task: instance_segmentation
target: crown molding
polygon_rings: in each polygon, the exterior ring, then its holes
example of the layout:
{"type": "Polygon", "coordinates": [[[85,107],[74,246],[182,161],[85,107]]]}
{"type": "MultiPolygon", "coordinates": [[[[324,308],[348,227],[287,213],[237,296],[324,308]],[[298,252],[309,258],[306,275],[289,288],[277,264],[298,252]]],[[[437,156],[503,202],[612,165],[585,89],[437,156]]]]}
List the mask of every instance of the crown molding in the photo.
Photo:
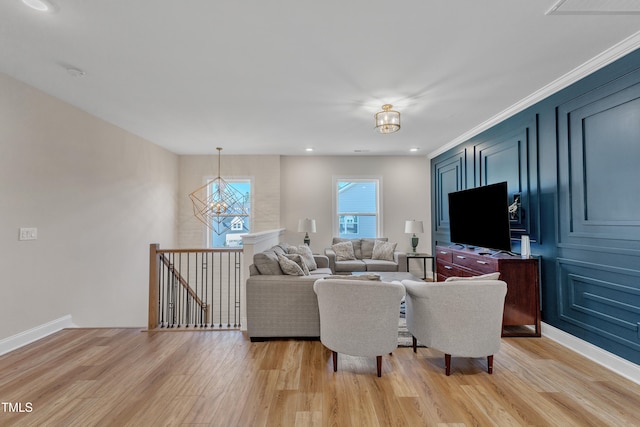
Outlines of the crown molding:
{"type": "Polygon", "coordinates": [[[466,141],[484,131],[496,125],[523,110],[543,100],[574,83],[613,62],[632,52],[640,47],[640,30],[634,34],[601,53],[583,64],[509,107],[496,115],[434,151],[427,156],[431,159],[466,141]]]}

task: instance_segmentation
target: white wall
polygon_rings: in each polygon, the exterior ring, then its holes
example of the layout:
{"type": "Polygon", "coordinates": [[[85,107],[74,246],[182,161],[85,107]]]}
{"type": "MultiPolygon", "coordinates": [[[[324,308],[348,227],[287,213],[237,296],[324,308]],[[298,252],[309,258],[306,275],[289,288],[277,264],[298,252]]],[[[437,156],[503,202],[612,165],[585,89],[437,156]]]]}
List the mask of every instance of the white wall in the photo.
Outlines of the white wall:
{"type": "MultiPolygon", "coordinates": [[[[220,174],[223,179],[240,178],[252,178],[253,206],[253,221],[251,233],[280,228],[280,156],[274,155],[225,155],[223,146],[220,163],[220,174]]],[[[218,154],[209,156],[197,155],[180,156],[180,182],[178,203],[179,207],[178,242],[180,248],[206,248],[206,227],[194,217],[192,204],[189,198],[189,194],[204,184],[207,178],[215,178],[218,174],[218,154]]]]}
{"type": "Polygon", "coordinates": [[[405,219],[424,220],[425,233],[419,236],[418,251],[430,252],[431,230],[429,160],[423,156],[384,157],[380,156],[324,157],[320,156],[286,156],[281,158],[281,213],[281,226],[287,230],[283,239],[289,243],[302,244],[303,234],[297,232],[298,219],[307,217],[316,219],[317,232],[310,235],[312,250],[316,253],[323,253],[323,249],[330,246],[333,235],[333,194],[332,189],[334,176],[369,177],[373,175],[382,177],[383,235],[393,242],[398,242],[398,250],[411,251],[410,236],[404,233],[405,219]]]}
{"type": "Polygon", "coordinates": [[[150,243],[160,243],[163,248],[175,246],[178,179],[178,156],[0,73],[0,340],[69,314],[77,326],[145,326],[147,322],[148,252],[150,243]],[[18,241],[19,227],[38,227],[38,239],[34,241],[18,241]]]}

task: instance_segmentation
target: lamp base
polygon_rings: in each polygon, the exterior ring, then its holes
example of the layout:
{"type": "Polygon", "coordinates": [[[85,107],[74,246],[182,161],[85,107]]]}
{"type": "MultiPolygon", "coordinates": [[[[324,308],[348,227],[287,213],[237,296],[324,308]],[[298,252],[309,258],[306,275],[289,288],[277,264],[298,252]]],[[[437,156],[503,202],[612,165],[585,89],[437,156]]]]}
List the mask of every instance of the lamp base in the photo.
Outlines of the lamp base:
{"type": "Polygon", "coordinates": [[[305,232],[305,236],[303,241],[308,247],[310,244],[310,239],[308,233],[309,232],[305,232]]]}
{"type": "Polygon", "coordinates": [[[417,253],[417,248],[419,240],[417,236],[414,234],[411,240],[412,250],[413,253],[417,253]]]}

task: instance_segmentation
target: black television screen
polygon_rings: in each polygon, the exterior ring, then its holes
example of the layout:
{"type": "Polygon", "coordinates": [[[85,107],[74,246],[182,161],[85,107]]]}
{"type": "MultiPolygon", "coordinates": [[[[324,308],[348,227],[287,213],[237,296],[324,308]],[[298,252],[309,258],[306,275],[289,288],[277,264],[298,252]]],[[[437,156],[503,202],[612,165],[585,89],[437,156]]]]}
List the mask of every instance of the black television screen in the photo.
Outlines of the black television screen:
{"type": "Polygon", "coordinates": [[[482,248],[497,250],[511,251],[510,220],[508,210],[508,203],[507,182],[503,182],[450,193],[448,198],[449,202],[450,239],[453,243],[482,248]]]}

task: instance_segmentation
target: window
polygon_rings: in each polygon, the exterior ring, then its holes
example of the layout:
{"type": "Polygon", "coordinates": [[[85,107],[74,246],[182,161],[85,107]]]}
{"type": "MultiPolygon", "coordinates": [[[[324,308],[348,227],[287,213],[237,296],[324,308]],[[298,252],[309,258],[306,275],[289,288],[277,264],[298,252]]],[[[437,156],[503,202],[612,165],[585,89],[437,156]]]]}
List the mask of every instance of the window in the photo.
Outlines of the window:
{"type": "Polygon", "coordinates": [[[379,233],[380,218],[379,217],[379,179],[336,179],[334,189],[336,193],[336,202],[337,236],[345,238],[377,237],[379,233]]]}
{"type": "MultiPolygon", "coordinates": [[[[242,246],[242,236],[250,232],[251,228],[251,181],[248,179],[224,179],[231,191],[235,193],[243,204],[245,209],[249,214],[249,216],[240,215],[236,216],[231,215],[224,217],[220,225],[219,230],[224,230],[219,234],[210,229],[208,233],[208,247],[237,247],[242,246]]],[[[210,184],[211,188],[209,190],[211,194],[218,189],[212,187],[216,186],[211,179],[210,184]]]]}

